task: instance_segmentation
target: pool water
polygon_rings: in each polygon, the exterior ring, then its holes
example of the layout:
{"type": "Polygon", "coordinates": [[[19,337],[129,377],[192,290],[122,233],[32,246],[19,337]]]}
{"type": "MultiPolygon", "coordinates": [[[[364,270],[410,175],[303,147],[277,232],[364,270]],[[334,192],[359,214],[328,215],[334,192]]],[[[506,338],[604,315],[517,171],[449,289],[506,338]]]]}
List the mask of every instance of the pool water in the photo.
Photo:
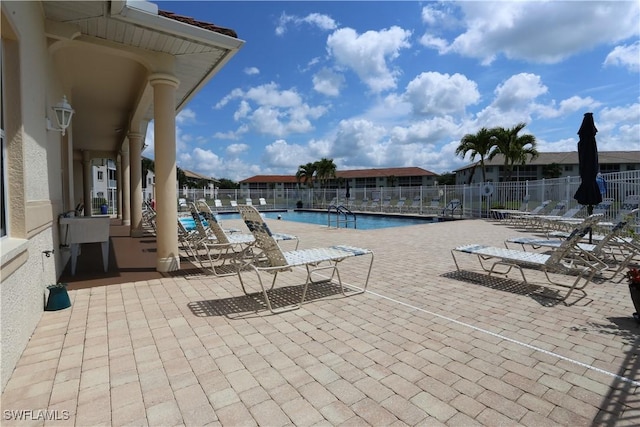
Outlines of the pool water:
{"type": "MultiPolygon", "coordinates": [[[[421,224],[426,224],[438,222],[438,218],[429,217],[421,218],[378,215],[356,214],[356,228],[364,230],[385,228],[421,224]]],[[[283,220],[328,226],[327,212],[291,211],[285,212],[268,212],[262,213],[263,217],[268,220],[278,220],[279,216],[282,221],[283,220]]],[[[219,214],[218,216],[221,220],[241,218],[239,214],[219,214]]],[[[351,217],[347,227],[342,221],[339,228],[354,228],[351,217]]],[[[331,227],[336,227],[336,221],[334,215],[331,222],[331,227]]]]}

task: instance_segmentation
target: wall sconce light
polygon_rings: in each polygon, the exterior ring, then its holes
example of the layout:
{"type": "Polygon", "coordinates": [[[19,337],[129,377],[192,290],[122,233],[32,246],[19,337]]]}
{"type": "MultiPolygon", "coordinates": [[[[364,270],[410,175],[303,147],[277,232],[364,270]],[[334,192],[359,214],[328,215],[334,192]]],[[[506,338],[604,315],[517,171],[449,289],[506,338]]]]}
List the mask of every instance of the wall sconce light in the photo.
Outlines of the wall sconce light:
{"type": "Polygon", "coordinates": [[[60,131],[64,137],[67,127],[69,127],[74,111],[71,106],[67,101],[66,96],[63,96],[63,99],[55,106],[51,108],[54,110],[57,123],[58,127],[56,128],[52,127],[49,119],[47,117],[47,130],[60,131]]]}

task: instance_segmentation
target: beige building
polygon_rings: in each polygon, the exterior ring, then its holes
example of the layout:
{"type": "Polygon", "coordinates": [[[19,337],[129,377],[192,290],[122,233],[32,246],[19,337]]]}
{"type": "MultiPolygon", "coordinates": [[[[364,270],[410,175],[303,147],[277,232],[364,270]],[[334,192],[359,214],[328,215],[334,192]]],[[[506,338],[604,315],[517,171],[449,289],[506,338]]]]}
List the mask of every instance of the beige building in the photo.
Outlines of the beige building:
{"type": "MultiPolygon", "coordinates": [[[[579,176],[578,157],[577,151],[571,152],[541,152],[538,157],[529,161],[524,165],[515,165],[513,170],[512,179],[519,181],[532,181],[545,178],[545,172],[549,166],[554,164],[559,167],[560,177],[579,176]]],[[[601,173],[620,172],[631,170],[640,170],[640,151],[600,151],[598,155],[601,173]]],[[[479,160],[454,171],[456,178],[456,184],[482,183],[482,172],[479,160]]],[[[502,182],[504,178],[504,158],[501,154],[490,161],[485,160],[486,180],[492,182],[502,182]]]]}
{"type": "MultiPolygon", "coordinates": [[[[1,100],[2,172],[0,248],[1,348],[1,386],[3,390],[44,309],[48,286],[56,283],[70,258],[69,250],[61,245],[59,217],[92,197],[92,163],[97,159],[112,159],[116,165],[118,211],[112,217],[128,227],[133,237],[142,235],[142,207],[141,152],[148,124],[153,120],[155,137],[155,193],[159,206],[167,206],[157,212],[157,271],[169,271],[180,268],[176,230],[176,165],[175,116],[244,45],[234,31],[158,9],[158,5],[143,1],[2,1],[1,6],[1,100]],[[57,113],[66,113],[67,121],[60,123],[56,118],[57,113]]],[[[91,215],[91,209],[84,209],[85,215],[91,215]]]]}
{"type": "MultiPolygon", "coordinates": [[[[396,168],[381,168],[350,170],[336,171],[336,178],[328,181],[325,188],[329,189],[343,187],[348,181],[350,188],[372,188],[400,186],[404,187],[419,186],[431,186],[437,182],[438,175],[427,170],[417,167],[400,167],[396,168]]],[[[277,190],[294,189],[304,185],[298,182],[295,175],[256,175],[239,182],[241,190],[266,190],[273,189],[277,190]]]]}

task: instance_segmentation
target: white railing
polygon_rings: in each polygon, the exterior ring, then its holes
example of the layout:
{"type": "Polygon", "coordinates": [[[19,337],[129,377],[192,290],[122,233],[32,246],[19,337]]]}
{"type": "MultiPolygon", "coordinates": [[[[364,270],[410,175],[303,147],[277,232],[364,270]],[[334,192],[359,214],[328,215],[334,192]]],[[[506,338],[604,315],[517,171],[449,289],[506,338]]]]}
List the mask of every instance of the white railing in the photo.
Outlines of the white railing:
{"type": "MultiPolygon", "coordinates": [[[[343,205],[354,211],[383,212],[422,215],[427,214],[437,215],[442,214],[442,209],[455,199],[462,201],[462,210],[458,210],[453,213],[469,218],[489,217],[491,208],[526,209],[530,210],[547,200],[568,202],[566,209],[570,209],[578,204],[573,197],[580,184],[580,176],[541,180],[463,185],[444,185],[401,187],[349,188],[350,197],[346,199],[346,188],[332,189],[290,189],[282,190],[266,189],[262,190],[220,189],[192,189],[180,190],[178,197],[187,201],[203,199],[215,209],[214,199],[222,200],[223,210],[231,210],[231,199],[243,205],[248,197],[253,204],[262,209],[295,209],[300,201],[303,208],[316,209],[326,209],[331,205],[343,205]],[[259,206],[259,198],[265,198],[267,206],[259,206]],[[367,207],[362,207],[362,200],[367,200],[367,207]],[[438,207],[433,206],[437,201],[438,207]]],[[[607,182],[607,191],[604,197],[614,199],[614,204],[608,215],[610,220],[616,216],[621,204],[628,195],[640,193],[640,170],[602,174],[607,182]]],[[[108,213],[113,214],[118,212],[116,189],[110,189],[106,196],[108,213]]],[[[93,214],[101,214],[100,205],[94,195],[92,210],[93,214]]]]}

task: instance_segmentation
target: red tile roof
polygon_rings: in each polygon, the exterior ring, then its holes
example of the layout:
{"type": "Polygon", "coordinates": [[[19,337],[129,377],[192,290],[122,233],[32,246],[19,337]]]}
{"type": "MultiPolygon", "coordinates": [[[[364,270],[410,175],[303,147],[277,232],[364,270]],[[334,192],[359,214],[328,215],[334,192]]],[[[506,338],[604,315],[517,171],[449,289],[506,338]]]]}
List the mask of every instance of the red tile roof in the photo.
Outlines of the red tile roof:
{"type": "Polygon", "coordinates": [[[201,21],[198,21],[190,17],[179,15],[172,12],[160,10],[157,13],[161,16],[181,22],[194,26],[202,28],[210,31],[215,32],[226,35],[231,37],[238,38],[237,34],[234,30],[222,27],[217,26],[213,24],[201,21]]]}
{"type": "MultiPolygon", "coordinates": [[[[336,171],[336,177],[346,179],[382,177],[383,178],[391,176],[399,177],[410,176],[437,176],[437,174],[418,167],[403,167],[399,168],[391,168],[367,169],[336,171]]],[[[240,181],[240,183],[297,183],[296,175],[257,175],[240,181]]]]}

